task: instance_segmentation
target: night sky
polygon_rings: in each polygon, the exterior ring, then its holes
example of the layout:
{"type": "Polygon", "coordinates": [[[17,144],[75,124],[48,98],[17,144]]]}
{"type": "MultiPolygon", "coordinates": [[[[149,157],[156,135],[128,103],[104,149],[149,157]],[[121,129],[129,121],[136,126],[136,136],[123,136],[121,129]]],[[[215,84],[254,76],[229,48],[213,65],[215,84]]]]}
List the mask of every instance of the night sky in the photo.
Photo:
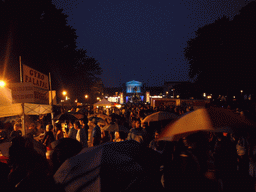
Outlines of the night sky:
{"type": "Polygon", "coordinates": [[[64,10],[63,12],[68,15],[68,24],[72,26],[76,30],[78,36],[77,43],[78,47],[86,49],[88,55],[93,57],[100,62],[100,65],[103,70],[101,77],[105,87],[113,87],[120,86],[128,81],[135,80],[143,82],[148,86],[162,86],[165,81],[185,81],[189,80],[188,73],[188,61],[184,60],[183,50],[186,45],[187,40],[194,37],[194,32],[200,27],[213,22],[220,17],[225,15],[231,18],[238,13],[241,8],[252,1],[238,0],[225,0],[221,1],[199,0],[179,0],[175,1],[167,0],[128,0],[124,1],[120,0],[95,0],[91,1],[73,0],[74,1],[52,0],[56,7],[64,10]]]}

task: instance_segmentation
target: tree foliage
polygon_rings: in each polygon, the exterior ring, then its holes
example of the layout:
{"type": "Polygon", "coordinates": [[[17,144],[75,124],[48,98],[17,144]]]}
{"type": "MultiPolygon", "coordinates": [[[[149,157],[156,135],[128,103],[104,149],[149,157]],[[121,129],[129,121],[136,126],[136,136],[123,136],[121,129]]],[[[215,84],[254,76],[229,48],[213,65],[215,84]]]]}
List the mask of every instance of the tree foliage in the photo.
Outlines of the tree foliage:
{"type": "Polygon", "coordinates": [[[202,27],[196,31],[196,37],[187,41],[187,46],[184,51],[185,58],[189,61],[190,68],[189,75],[192,79],[196,77],[196,83],[200,90],[204,90],[204,92],[222,93],[223,94],[230,93],[242,89],[251,92],[253,91],[256,84],[254,66],[256,62],[256,49],[256,41],[255,37],[256,31],[256,2],[252,2],[241,9],[239,14],[235,16],[233,20],[231,20],[224,16],[213,23],[202,27]]]}
{"type": "Polygon", "coordinates": [[[50,0],[8,0],[0,2],[0,23],[1,27],[0,32],[0,41],[1,45],[0,54],[1,56],[0,63],[2,74],[11,82],[18,82],[19,78],[19,68],[18,59],[20,55],[22,59],[22,63],[39,71],[46,74],[51,73],[53,89],[59,90],[63,89],[67,89],[71,95],[84,95],[85,88],[89,89],[91,84],[97,80],[102,71],[99,62],[92,57],[88,57],[85,50],[77,48],[76,41],[77,37],[76,30],[67,24],[67,15],[65,15],[61,9],[57,9],[50,0]]]}

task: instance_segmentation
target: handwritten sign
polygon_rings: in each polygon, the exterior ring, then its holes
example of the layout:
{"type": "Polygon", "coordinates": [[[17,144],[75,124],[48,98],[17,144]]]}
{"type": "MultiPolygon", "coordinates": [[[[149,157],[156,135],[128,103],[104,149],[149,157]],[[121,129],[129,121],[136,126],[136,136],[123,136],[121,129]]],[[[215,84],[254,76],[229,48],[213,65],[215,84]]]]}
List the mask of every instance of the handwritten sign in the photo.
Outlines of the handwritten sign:
{"type": "Polygon", "coordinates": [[[34,85],[30,82],[31,83],[26,82],[28,83],[14,83],[9,86],[12,91],[12,102],[15,103],[27,103],[44,104],[49,104],[49,94],[48,90],[47,90],[33,86],[34,85]]]}
{"type": "Polygon", "coordinates": [[[40,88],[49,90],[49,85],[48,76],[37,71],[23,64],[23,81],[26,82],[30,82],[34,85],[32,86],[38,87],[40,88]]]}

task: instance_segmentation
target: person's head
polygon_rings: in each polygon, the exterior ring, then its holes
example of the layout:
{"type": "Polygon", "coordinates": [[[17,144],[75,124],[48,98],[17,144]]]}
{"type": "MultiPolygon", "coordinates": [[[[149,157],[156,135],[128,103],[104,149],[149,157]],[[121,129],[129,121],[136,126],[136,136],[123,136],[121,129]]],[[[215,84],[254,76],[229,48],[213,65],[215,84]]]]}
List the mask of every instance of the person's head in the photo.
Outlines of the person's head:
{"type": "Polygon", "coordinates": [[[53,165],[54,172],[58,171],[57,170],[61,165],[65,161],[69,158],[74,156],[78,154],[82,149],[82,144],[76,140],[71,138],[63,138],[57,141],[59,142],[53,148],[53,152],[50,158],[51,158],[53,165]]]}
{"type": "Polygon", "coordinates": [[[135,128],[140,128],[141,126],[141,121],[140,120],[136,120],[135,123],[135,128]]]}
{"type": "Polygon", "coordinates": [[[143,122],[141,125],[141,127],[145,129],[148,128],[148,123],[147,122],[143,122]]]}
{"type": "Polygon", "coordinates": [[[73,125],[76,130],[79,130],[80,129],[80,125],[79,121],[76,121],[76,123],[75,121],[73,125]]]}
{"type": "Polygon", "coordinates": [[[207,133],[199,132],[195,133],[194,133],[186,137],[186,139],[188,143],[189,146],[193,149],[206,149],[206,148],[208,141],[207,137],[207,133]]]}
{"type": "Polygon", "coordinates": [[[29,129],[35,129],[36,125],[33,123],[32,122],[29,126],[29,129]]]}
{"type": "Polygon", "coordinates": [[[84,125],[84,121],[83,120],[79,120],[80,125],[84,125]]]}
{"type": "Polygon", "coordinates": [[[51,124],[47,124],[46,126],[46,130],[47,132],[52,131],[53,127],[51,124]]]}
{"type": "Polygon", "coordinates": [[[16,131],[17,131],[21,128],[21,124],[16,124],[18,123],[14,124],[13,130],[16,131]]]}
{"type": "Polygon", "coordinates": [[[69,120],[68,127],[70,130],[73,126],[72,122],[70,121],[69,120]]]}
{"type": "Polygon", "coordinates": [[[61,124],[57,123],[56,125],[55,123],[55,131],[58,131],[62,129],[61,124]]]}
{"type": "Polygon", "coordinates": [[[91,122],[95,125],[97,125],[97,123],[98,123],[96,118],[93,118],[91,122]]]}
{"type": "Polygon", "coordinates": [[[154,136],[156,140],[158,139],[160,134],[160,130],[156,130],[155,133],[155,135],[154,136]]]}

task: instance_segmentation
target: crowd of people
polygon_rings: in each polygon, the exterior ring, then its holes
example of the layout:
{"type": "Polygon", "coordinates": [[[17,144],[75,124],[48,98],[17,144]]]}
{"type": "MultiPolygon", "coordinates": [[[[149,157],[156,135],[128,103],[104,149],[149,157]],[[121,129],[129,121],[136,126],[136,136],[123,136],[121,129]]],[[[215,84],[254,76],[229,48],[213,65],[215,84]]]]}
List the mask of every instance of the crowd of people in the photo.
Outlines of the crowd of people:
{"type": "MultiPolygon", "coordinates": [[[[176,114],[180,116],[188,112],[193,111],[193,107],[189,106],[182,107],[168,106],[161,106],[154,108],[148,105],[127,105],[119,109],[113,108],[108,118],[104,119],[105,123],[104,125],[99,124],[99,119],[96,114],[85,114],[83,119],[58,123],[53,126],[47,123],[45,129],[39,130],[32,124],[24,137],[22,136],[21,125],[17,123],[13,124],[13,129],[9,135],[2,128],[0,133],[1,143],[8,141],[12,142],[9,152],[9,157],[8,164],[2,163],[0,165],[1,172],[0,187],[1,191],[63,191],[62,186],[56,185],[52,177],[65,160],[77,154],[84,148],[92,147],[111,142],[120,142],[128,140],[134,140],[140,143],[144,147],[157,151],[162,156],[162,165],[159,170],[161,176],[157,182],[161,183],[160,191],[183,191],[188,190],[207,191],[229,191],[239,189],[245,191],[255,191],[254,186],[254,182],[256,175],[256,132],[242,132],[238,134],[201,132],[192,134],[177,141],[164,141],[158,140],[160,134],[164,127],[171,120],[164,122],[157,122],[143,123],[143,119],[154,112],[161,111],[165,111],[176,114]],[[104,126],[116,123],[119,127],[119,131],[108,131],[104,130],[104,126]],[[41,149],[46,153],[39,153],[35,146],[35,139],[46,149],[41,149]],[[51,155],[47,157],[46,152],[51,150],[51,155]],[[96,118],[88,118],[91,116],[96,118]]],[[[104,115],[104,110],[98,112],[104,115]]]]}

